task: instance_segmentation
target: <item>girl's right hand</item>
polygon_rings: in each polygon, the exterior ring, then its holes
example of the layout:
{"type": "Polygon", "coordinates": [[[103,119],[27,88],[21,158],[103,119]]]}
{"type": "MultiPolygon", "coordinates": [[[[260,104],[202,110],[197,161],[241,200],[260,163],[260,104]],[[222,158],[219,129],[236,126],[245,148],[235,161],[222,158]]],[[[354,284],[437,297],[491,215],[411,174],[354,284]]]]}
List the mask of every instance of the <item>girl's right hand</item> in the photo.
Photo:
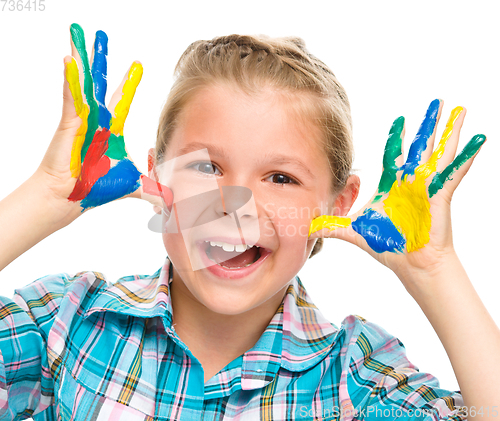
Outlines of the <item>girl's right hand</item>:
{"type": "Polygon", "coordinates": [[[83,30],[78,24],[71,25],[72,56],[65,57],[65,76],[62,119],[52,141],[34,177],[41,181],[41,185],[48,188],[48,195],[63,225],[70,222],[88,209],[125,197],[143,198],[160,207],[170,207],[172,202],[172,194],[170,190],[140,172],[127,154],[123,137],[123,127],[136,89],[142,77],[142,65],[138,62],[134,62],[106,108],[105,101],[107,85],[106,77],[107,35],[100,30],[96,34],[91,68],[86,51],[83,30]]]}

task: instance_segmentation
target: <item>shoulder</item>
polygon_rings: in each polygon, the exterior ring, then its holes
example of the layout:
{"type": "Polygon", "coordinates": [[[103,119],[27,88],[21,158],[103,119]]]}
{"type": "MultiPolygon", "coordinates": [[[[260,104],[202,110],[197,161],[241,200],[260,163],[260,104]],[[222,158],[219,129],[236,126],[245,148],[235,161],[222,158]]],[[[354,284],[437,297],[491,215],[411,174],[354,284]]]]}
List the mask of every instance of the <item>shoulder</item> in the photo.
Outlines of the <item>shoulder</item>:
{"type": "Polygon", "coordinates": [[[419,370],[406,359],[406,350],[403,344],[399,339],[388,332],[380,326],[358,315],[350,315],[343,320],[341,329],[344,337],[344,347],[348,356],[357,364],[363,364],[366,360],[375,358],[380,362],[386,364],[397,364],[406,363],[410,369],[419,370]]]}
{"type": "Polygon", "coordinates": [[[339,334],[337,350],[334,356],[340,359],[343,377],[354,384],[361,381],[364,385],[371,388],[386,387],[398,387],[402,380],[406,385],[409,381],[415,381],[415,383],[424,382],[429,386],[436,387],[440,386],[437,379],[429,374],[419,373],[418,367],[408,360],[405,346],[399,339],[388,332],[380,326],[358,315],[350,315],[343,320],[339,334]]]}
{"type": "Polygon", "coordinates": [[[401,371],[406,371],[410,373],[418,372],[418,368],[407,359],[406,350],[402,342],[396,337],[387,332],[384,328],[358,315],[349,315],[342,322],[325,360],[326,364],[336,372],[337,377],[350,378],[358,378],[362,377],[370,383],[376,383],[386,376],[391,374],[396,368],[401,371]]]}
{"type": "Polygon", "coordinates": [[[101,289],[106,288],[108,284],[104,276],[99,272],[88,271],[84,272],[79,272],[74,275],[70,275],[66,273],[53,274],[42,277],[22,288],[15,290],[14,297],[23,299],[33,311],[37,308],[50,306],[53,303],[59,302],[66,297],[79,297],[78,301],[83,295],[92,296],[101,289]]]}
{"type": "Polygon", "coordinates": [[[401,341],[378,325],[367,320],[360,316],[350,315],[343,320],[337,340],[330,354],[330,369],[335,372],[335,376],[340,385],[339,390],[339,400],[354,410],[384,408],[424,409],[443,417],[456,412],[454,407],[463,403],[460,393],[441,389],[438,381],[433,375],[419,371],[417,367],[408,360],[405,347],[401,341]]]}
{"type": "Polygon", "coordinates": [[[79,272],[74,275],[63,273],[48,275],[38,279],[24,287],[16,290],[13,298],[15,303],[25,311],[39,328],[43,327],[47,323],[50,325],[51,320],[60,312],[62,307],[69,308],[73,308],[73,312],[77,313],[83,310],[98,294],[102,290],[106,288],[108,284],[103,275],[98,272],[86,271],[88,272],[79,272]]]}

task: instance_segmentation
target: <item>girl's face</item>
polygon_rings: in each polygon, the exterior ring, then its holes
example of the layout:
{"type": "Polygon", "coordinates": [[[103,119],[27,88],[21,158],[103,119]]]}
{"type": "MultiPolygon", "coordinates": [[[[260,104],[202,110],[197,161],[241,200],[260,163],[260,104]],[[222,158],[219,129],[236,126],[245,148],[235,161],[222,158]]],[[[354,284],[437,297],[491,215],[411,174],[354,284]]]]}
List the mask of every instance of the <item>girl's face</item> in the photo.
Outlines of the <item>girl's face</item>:
{"type": "MultiPolygon", "coordinates": [[[[238,269],[226,261],[216,265],[212,260],[220,261],[225,251],[219,246],[210,244],[206,236],[200,244],[199,237],[191,241],[175,229],[163,234],[164,244],[175,269],[174,280],[175,288],[215,313],[237,315],[260,306],[272,304],[277,308],[283,297],[284,289],[305,263],[316,241],[308,238],[309,225],[312,219],[335,209],[337,214],[346,214],[356,194],[331,195],[331,171],[320,141],[320,130],[296,116],[289,104],[297,98],[266,87],[257,95],[249,96],[227,85],[206,87],[194,95],[182,112],[167,149],[166,161],[196,150],[207,149],[211,162],[194,164],[190,168],[202,183],[208,172],[212,182],[216,181],[224,197],[224,186],[240,186],[251,190],[255,204],[252,210],[240,213],[240,224],[252,219],[258,226],[259,238],[251,242],[259,245],[245,252],[251,257],[249,266],[238,269]],[[209,266],[198,270],[192,270],[193,249],[203,255],[201,261],[210,262],[209,266]]],[[[239,237],[221,230],[211,233],[213,240],[240,245],[239,237]]],[[[169,187],[173,190],[174,198],[185,195],[185,188],[171,180],[169,187]]],[[[224,216],[224,208],[211,210],[224,216]]],[[[173,216],[167,224],[167,229],[172,222],[173,216]]],[[[233,252],[228,257],[239,253],[233,252]]]]}

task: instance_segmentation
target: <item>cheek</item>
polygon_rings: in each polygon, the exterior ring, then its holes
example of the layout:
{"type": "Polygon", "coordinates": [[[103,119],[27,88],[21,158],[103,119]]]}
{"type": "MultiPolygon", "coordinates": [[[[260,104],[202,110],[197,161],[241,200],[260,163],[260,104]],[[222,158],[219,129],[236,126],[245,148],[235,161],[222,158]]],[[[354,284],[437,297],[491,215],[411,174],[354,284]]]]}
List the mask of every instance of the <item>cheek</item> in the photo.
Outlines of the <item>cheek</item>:
{"type": "Polygon", "coordinates": [[[267,215],[269,219],[266,221],[264,235],[270,235],[278,238],[280,249],[286,249],[287,253],[291,253],[295,255],[303,253],[308,244],[308,236],[310,221],[320,212],[311,207],[298,207],[293,205],[283,206],[272,205],[267,207],[267,215]]]}
{"type": "Polygon", "coordinates": [[[191,270],[192,268],[190,261],[189,256],[187,252],[183,237],[181,234],[163,233],[162,235],[164,244],[167,254],[174,265],[177,271],[182,271],[191,270]]]}

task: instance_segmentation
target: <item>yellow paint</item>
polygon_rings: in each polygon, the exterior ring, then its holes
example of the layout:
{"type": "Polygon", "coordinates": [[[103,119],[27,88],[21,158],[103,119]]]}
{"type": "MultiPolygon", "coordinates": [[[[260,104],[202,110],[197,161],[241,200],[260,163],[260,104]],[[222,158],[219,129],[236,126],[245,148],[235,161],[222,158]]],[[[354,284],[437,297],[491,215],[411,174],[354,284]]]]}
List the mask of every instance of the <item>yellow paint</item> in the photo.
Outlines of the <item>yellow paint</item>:
{"type": "Polygon", "coordinates": [[[123,127],[129,111],[131,103],[135,94],[136,89],[142,77],[143,71],[142,63],[134,62],[129,71],[127,79],[123,87],[122,92],[123,93],[122,97],[115,107],[110,130],[114,134],[118,136],[123,136],[123,127]]]}
{"type": "Polygon", "coordinates": [[[446,126],[445,130],[438,146],[427,162],[421,164],[415,170],[415,175],[409,180],[407,174],[399,186],[396,180],[384,201],[384,211],[398,229],[404,236],[406,240],[406,246],[408,253],[417,250],[425,246],[430,240],[429,234],[431,226],[431,214],[426,181],[428,177],[435,173],[437,166],[437,162],[444,152],[446,144],[453,131],[453,126],[458,117],[463,110],[463,107],[457,107],[452,112],[446,126]]]}
{"type": "Polygon", "coordinates": [[[455,107],[452,111],[448,120],[444,131],[438,146],[434,151],[431,156],[427,162],[420,165],[415,169],[415,174],[419,174],[426,178],[436,171],[438,161],[442,156],[445,150],[446,144],[450,137],[453,131],[453,127],[455,122],[463,111],[463,107],[455,107]]]}
{"type": "Polygon", "coordinates": [[[73,142],[71,154],[70,167],[71,175],[76,178],[80,175],[81,169],[81,150],[84,142],[87,129],[87,118],[89,114],[89,107],[83,100],[79,77],[79,72],[77,64],[73,57],[70,63],[66,63],[65,73],[73,99],[76,113],[81,118],[82,122],[78,130],[73,142]]]}
{"type": "Polygon", "coordinates": [[[332,230],[339,228],[345,228],[351,225],[351,219],[347,217],[333,216],[327,215],[323,215],[312,220],[309,231],[309,237],[313,233],[325,228],[332,230]]]}
{"type": "Polygon", "coordinates": [[[384,201],[384,210],[393,223],[404,236],[406,240],[406,246],[408,253],[423,247],[429,240],[429,233],[431,225],[431,221],[430,206],[427,193],[427,189],[424,176],[416,175],[414,181],[408,181],[407,174],[399,186],[397,181],[395,181],[389,192],[388,196],[384,201]]]}

